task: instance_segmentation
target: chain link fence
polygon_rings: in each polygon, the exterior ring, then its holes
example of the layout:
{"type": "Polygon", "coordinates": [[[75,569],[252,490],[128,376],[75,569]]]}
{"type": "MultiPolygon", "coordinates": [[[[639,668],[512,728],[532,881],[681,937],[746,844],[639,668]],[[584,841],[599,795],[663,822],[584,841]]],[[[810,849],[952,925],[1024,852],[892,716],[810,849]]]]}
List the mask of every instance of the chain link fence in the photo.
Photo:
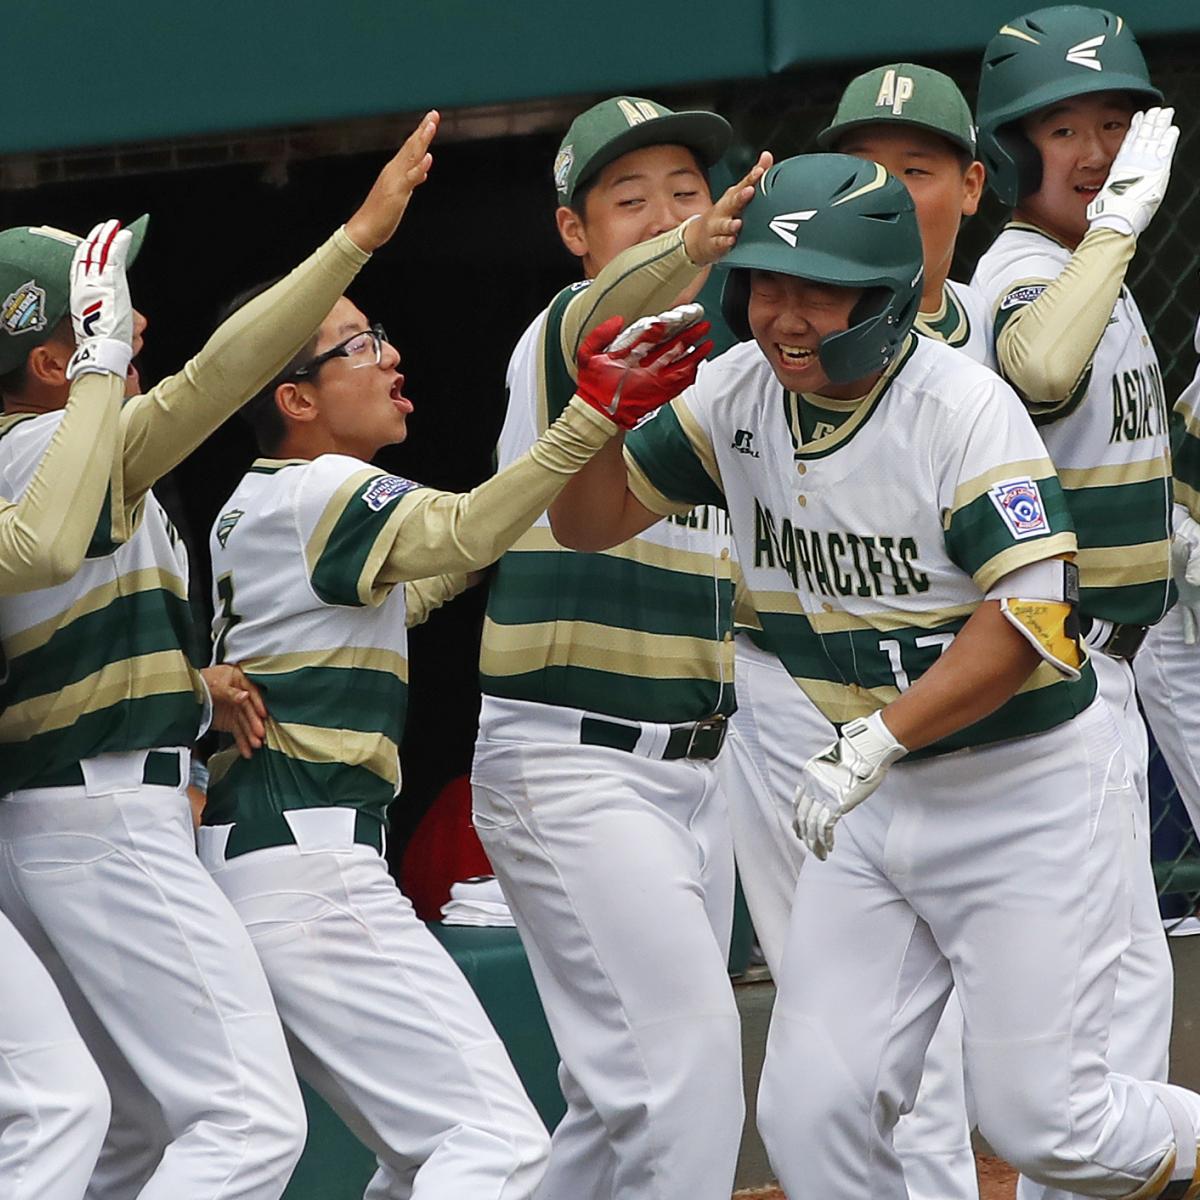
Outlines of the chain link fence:
{"type": "MultiPolygon", "coordinates": [[[[1144,46],[1152,77],[1176,110],[1181,136],[1171,186],[1162,209],[1141,240],[1128,280],[1153,337],[1162,369],[1169,404],[1191,380],[1196,364],[1193,336],[1200,307],[1200,140],[1200,37],[1144,46]]],[[[817,73],[793,72],[762,84],[731,89],[716,98],[716,107],[734,123],[740,157],[733,167],[748,166],[760,147],[770,148],[777,158],[814,150],[816,134],[829,123],[846,80],[874,63],[859,63],[817,73]]],[[[1171,921],[1185,920],[1200,906],[1200,845],[1160,751],[1151,744],[1151,801],[1152,843],[1164,917],[1171,921]]],[[[970,279],[975,262],[999,231],[1007,214],[989,192],[977,215],[965,223],[959,239],[953,274],[958,280],[970,279]]],[[[976,93],[979,57],[924,61],[954,77],[973,106],[976,93]]]]}

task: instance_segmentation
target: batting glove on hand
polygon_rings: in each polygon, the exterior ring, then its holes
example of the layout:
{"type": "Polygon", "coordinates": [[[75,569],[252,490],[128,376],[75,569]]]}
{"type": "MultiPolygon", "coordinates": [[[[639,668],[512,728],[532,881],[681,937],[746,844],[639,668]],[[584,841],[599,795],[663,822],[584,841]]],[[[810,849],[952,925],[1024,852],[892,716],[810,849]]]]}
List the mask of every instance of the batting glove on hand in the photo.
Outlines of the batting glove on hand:
{"type": "Polygon", "coordinates": [[[1173,154],[1179,137],[1179,130],[1173,123],[1174,109],[1154,107],[1135,114],[1102,188],[1088,206],[1087,213],[1091,228],[1111,228],[1122,234],[1138,237],[1146,229],[1164,197],[1170,175],[1173,154]]]}
{"type": "Polygon", "coordinates": [[[693,383],[700,363],[713,346],[712,340],[703,340],[712,326],[699,318],[704,314],[700,305],[686,305],[655,316],[640,319],[622,333],[623,318],[615,316],[602,323],[585,339],[578,353],[577,395],[621,428],[630,430],[648,413],[669,402],[693,383]]]}
{"type": "Polygon", "coordinates": [[[1171,548],[1172,573],[1179,595],[1179,602],[1183,619],[1185,644],[1196,645],[1198,632],[1197,615],[1200,611],[1200,525],[1188,515],[1182,515],[1177,506],[1171,548]]]}
{"type": "Polygon", "coordinates": [[[794,829],[810,851],[823,861],[834,846],[834,827],[839,819],[865,800],[877,789],[890,765],[908,752],[889,731],[879,711],[864,719],[856,719],[843,726],[838,740],[806,763],[802,780],[796,791],[794,829]]]}
{"type": "Polygon", "coordinates": [[[70,276],[70,309],[77,347],[69,362],[66,373],[69,381],[83,373],[109,373],[125,378],[132,355],[133,313],[125,272],[125,260],[133,235],[115,220],[110,220],[96,226],[75,249],[70,276]]]}

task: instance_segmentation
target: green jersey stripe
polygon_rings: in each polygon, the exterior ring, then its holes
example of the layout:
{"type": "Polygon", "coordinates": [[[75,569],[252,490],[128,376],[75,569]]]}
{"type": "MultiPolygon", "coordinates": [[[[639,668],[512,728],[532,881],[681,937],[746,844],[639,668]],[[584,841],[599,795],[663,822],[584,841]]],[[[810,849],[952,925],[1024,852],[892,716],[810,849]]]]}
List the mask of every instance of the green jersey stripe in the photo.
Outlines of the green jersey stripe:
{"type": "Polygon", "coordinates": [[[685,723],[718,712],[728,715],[734,708],[732,680],[727,680],[723,688],[717,681],[698,679],[650,679],[579,667],[551,665],[528,673],[499,676],[481,672],[482,691],[487,695],[579,709],[632,720],[651,720],[664,723],[685,723]]]}
{"type": "Polygon", "coordinates": [[[1119,623],[1138,624],[1155,624],[1175,604],[1177,595],[1174,583],[1167,578],[1158,582],[1099,588],[1080,586],[1080,610],[1090,616],[1119,623]]]}
{"type": "Polygon", "coordinates": [[[363,607],[365,602],[359,597],[358,584],[361,573],[378,539],[397,510],[394,503],[373,507],[364,500],[365,494],[378,483],[378,476],[369,477],[351,496],[337,519],[322,550],[313,566],[311,576],[313,588],[323,602],[333,605],[363,607]]]}
{"type": "MultiPolygon", "coordinates": [[[[499,625],[523,625],[554,621],[581,621],[653,633],[712,638],[714,629],[714,574],[692,574],[606,555],[547,551],[511,551],[502,558],[491,587],[487,616],[499,625]]],[[[722,578],[716,584],[722,613],[732,606],[733,581],[722,578]]]]}
{"type": "Polygon", "coordinates": [[[309,807],[344,806],[364,810],[384,821],[394,796],[393,785],[367,769],[339,763],[318,763],[292,758],[269,747],[262,747],[248,761],[230,751],[232,758],[227,770],[214,772],[214,781],[210,785],[203,819],[205,824],[224,824],[236,821],[278,820],[279,811],[309,807]]]}
{"type": "Polygon", "coordinates": [[[187,691],[125,700],[105,708],[86,713],[65,729],[44,732],[18,743],[0,743],[0,780],[5,791],[21,789],[38,776],[67,767],[83,759],[109,752],[124,752],[136,749],[190,745],[196,738],[201,717],[201,705],[193,692],[187,691]]]}
{"type": "Polygon", "coordinates": [[[725,497],[706,470],[701,460],[692,447],[672,406],[659,409],[655,417],[638,427],[638,438],[626,440],[626,451],[643,471],[648,473],[655,488],[669,499],[688,504],[711,504],[725,508],[725,497]]]}
{"type": "Polygon", "coordinates": [[[307,666],[296,670],[281,673],[247,672],[247,677],[261,689],[272,719],[282,724],[305,725],[383,734],[396,743],[401,741],[407,705],[408,685],[391,672],[362,668],[307,666]]]}
{"type": "Polygon", "coordinates": [[[163,589],[149,589],[116,598],[103,608],[84,614],[56,631],[44,645],[11,659],[7,681],[0,685],[0,711],[39,696],[48,695],[90,675],[109,664],[164,651],[177,651],[185,659],[183,649],[193,637],[192,615],[187,601],[163,589]]]}
{"type": "Polygon", "coordinates": [[[1065,495],[1081,548],[1130,546],[1159,541],[1167,536],[1171,498],[1170,479],[1165,476],[1161,479],[1110,486],[1067,489],[1065,495]]]}
{"type": "MultiPolygon", "coordinates": [[[[953,562],[974,578],[994,557],[1014,546],[1013,533],[988,491],[951,514],[950,523],[945,535],[946,547],[953,562]]],[[[1056,476],[1034,479],[1041,496],[1046,533],[1024,539],[1030,544],[1072,528],[1070,510],[1056,476]]]]}
{"type": "Polygon", "coordinates": [[[578,289],[566,288],[556,296],[549,308],[544,328],[543,363],[542,377],[545,389],[547,409],[547,424],[551,424],[560,416],[575,393],[576,384],[571,375],[561,349],[561,327],[568,307],[578,293],[578,289]]]}

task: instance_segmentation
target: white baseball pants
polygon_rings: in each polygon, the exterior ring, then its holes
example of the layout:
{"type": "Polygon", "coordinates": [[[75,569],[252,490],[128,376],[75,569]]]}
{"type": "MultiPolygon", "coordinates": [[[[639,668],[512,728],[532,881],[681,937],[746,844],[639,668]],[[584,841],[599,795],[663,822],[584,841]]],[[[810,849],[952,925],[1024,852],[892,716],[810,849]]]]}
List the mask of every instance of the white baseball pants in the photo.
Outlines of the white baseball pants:
{"type": "Polygon", "coordinates": [[[247,927],[270,984],[299,1073],[377,1157],[379,1168],[364,1194],[367,1200],[521,1200],[532,1196],[545,1166],[550,1141],[500,1041],[466,979],[396,886],[382,857],[370,846],[347,844],[338,849],[283,846],[253,851],[225,861],[223,847],[230,825],[199,829],[199,854],[247,927]]]}
{"type": "Polygon", "coordinates": [[[550,1164],[537,1200],[729,1200],[743,1123],[739,1018],[726,968],[732,915],[733,865],[728,824],[713,762],[653,759],[615,749],[568,744],[563,710],[550,710],[538,724],[537,705],[485,700],[472,775],[475,823],[513,912],[562,1062],[560,1078],[569,1108],[553,1136],[550,1164]]]}
{"type": "MultiPolygon", "coordinates": [[[[802,692],[775,655],[761,649],[744,636],[738,636],[736,660],[737,713],[720,761],[720,775],[728,807],[742,886],[758,938],[773,978],[780,979],[793,898],[806,851],[792,828],[794,795],[805,761],[837,738],[834,729],[802,692]]],[[[910,1200],[978,1200],[978,1185],[965,1090],[962,1055],[962,1015],[952,992],[927,1051],[920,1086],[912,1111],[901,1117],[894,1132],[894,1147],[901,1161],[910,1200]]],[[[813,971],[824,969],[813,959],[806,966],[813,971]]]]}
{"type": "Polygon", "coordinates": [[[1174,1177],[1193,1177],[1200,1096],[1110,1072],[1105,1056],[1119,961],[1129,939],[1126,769],[1118,733],[1107,705],[1098,700],[1082,715],[1049,733],[933,759],[896,764],[875,795],[840,822],[835,850],[825,864],[810,860],[803,870],[768,1044],[759,1125],[785,1190],[828,1200],[904,1200],[904,1178],[890,1138],[893,1126],[915,1097],[923,1057],[949,988],[957,989],[964,1017],[964,1054],[982,1132],[1000,1155],[1041,1184],[1116,1200],[1143,1186],[1175,1148],[1174,1177]]]}
{"type": "MultiPolygon", "coordinates": [[[[1130,943],[1122,954],[1117,978],[1106,1059],[1112,1070],[1141,1080],[1166,1081],[1173,1014],[1173,963],[1160,915],[1151,861],[1148,782],[1148,743],[1145,724],[1137,706],[1133,672],[1127,663],[1093,650],[1092,657],[1101,699],[1109,706],[1122,739],[1126,764],[1133,787],[1122,794],[1127,807],[1123,817],[1129,886],[1130,943]]],[[[1070,1200],[1071,1192],[1042,1186],[1023,1176],[1018,1180],[1017,1200],[1070,1200]]]]}
{"type": "Polygon", "coordinates": [[[103,756],[85,763],[89,786],[19,790],[0,803],[0,904],[35,950],[48,941],[126,1060],[158,1104],[172,1139],[138,1197],[144,1200],[278,1200],[303,1147],[305,1127],[303,1104],[265,976],[240,920],[196,858],[189,805],[182,790],[141,784],[143,754],[103,756]]]}
{"type": "Polygon", "coordinates": [[[48,974],[10,923],[0,915],[0,1101],[0,1193],[8,1200],[81,1200],[109,1123],[108,1091],[48,974]]]}
{"type": "Polygon", "coordinates": [[[1137,688],[1148,720],[1171,773],[1195,830],[1200,831],[1200,645],[1186,645],[1182,610],[1177,606],[1150,630],[1134,661],[1137,688]]]}

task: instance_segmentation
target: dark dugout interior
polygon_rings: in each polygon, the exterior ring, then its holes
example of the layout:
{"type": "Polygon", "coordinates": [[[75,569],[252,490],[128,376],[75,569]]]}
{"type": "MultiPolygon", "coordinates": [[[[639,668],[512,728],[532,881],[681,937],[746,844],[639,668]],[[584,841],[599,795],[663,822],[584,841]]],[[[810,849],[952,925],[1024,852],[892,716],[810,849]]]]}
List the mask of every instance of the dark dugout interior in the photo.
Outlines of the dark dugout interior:
{"type": "MultiPolygon", "coordinates": [[[[366,266],[348,294],[372,321],[381,321],[401,353],[407,393],[415,405],[406,444],[386,449],[376,461],[387,469],[433,487],[464,491],[488,476],[505,403],[504,374],[509,354],[525,327],[559,288],[579,276],[576,261],[561,247],[555,228],[551,166],[559,138],[538,135],[434,145],[435,164],[428,182],[417,191],[396,236],[366,266]]],[[[145,388],[179,368],[207,339],[224,304],[247,286],[284,272],[304,258],[355,210],[387,157],[381,153],[290,163],[283,183],[276,168],[239,165],[48,186],[0,195],[0,227],[47,224],[81,233],[109,215],[127,221],[149,211],[151,230],[129,277],[133,302],[150,320],[140,363],[145,388]]],[[[469,770],[478,708],[477,659],[485,589],[478,587],[411,632],[409,713],[402,752],[403,791],[393,810],[390,856],[394,865],[405,840],[444,782],[469,770]]],[[[193,592],[209,602],[208,530],[256,452],[248,427],[234,417],[157,488],[173,515],[182,519],[192,552],[193,592]]]]}

